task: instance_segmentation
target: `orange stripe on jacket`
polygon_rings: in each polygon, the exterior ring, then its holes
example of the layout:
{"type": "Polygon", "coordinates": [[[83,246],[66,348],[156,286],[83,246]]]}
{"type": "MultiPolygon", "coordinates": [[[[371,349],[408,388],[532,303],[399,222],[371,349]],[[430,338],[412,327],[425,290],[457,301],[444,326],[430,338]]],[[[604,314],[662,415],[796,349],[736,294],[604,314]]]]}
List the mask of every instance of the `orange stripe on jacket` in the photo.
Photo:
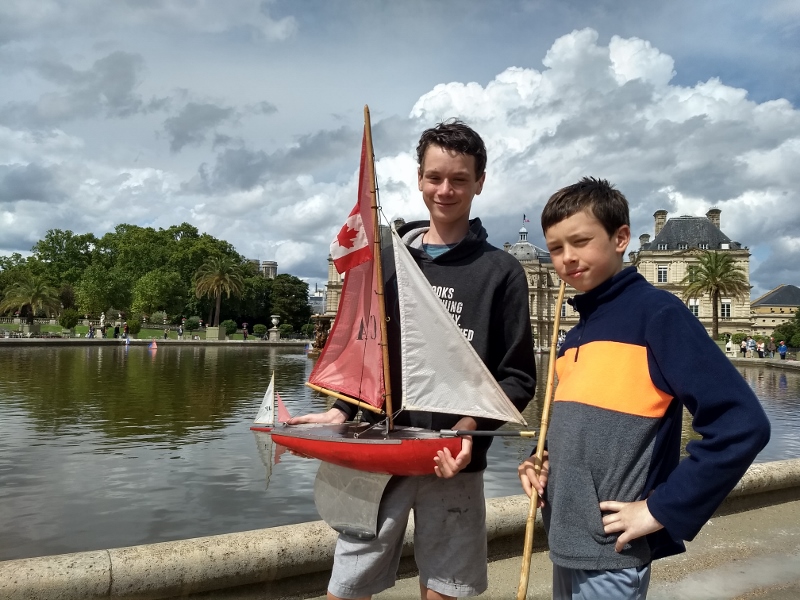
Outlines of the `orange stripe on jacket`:
{"type": "Polygon", "coordinates": [[[557,359],[556,368],[559,380],[553,401],[571,401],[637,416],[658,418],[663,417],[673,397],[656,388],[650,377],[646,347],[616,342],[598,341],[588,343],[579,347],[566,350],[564,355],[557,359]]]}

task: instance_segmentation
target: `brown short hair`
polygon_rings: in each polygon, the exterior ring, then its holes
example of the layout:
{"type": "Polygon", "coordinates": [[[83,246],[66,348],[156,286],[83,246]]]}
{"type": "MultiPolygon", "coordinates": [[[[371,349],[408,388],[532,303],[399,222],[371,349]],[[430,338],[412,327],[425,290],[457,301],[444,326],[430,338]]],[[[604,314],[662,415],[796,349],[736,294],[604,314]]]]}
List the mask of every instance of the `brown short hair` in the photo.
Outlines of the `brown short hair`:
{"type": "Polygon", "coordinates": [[[625,196],[606,180],[589,177],[584,177],[577,183],[561,189],[551,196],[544,207],[541,217],[542,229],[544,233],[552,226],[585,209],[589,209],[601,223],[611,237],[622,225],[630,225],[629,206],[625,196]]]}
{"type": "Polygon", "coordinates": [[[475,161],[476,180],[482,176],[485,170],[487,159],[485,144],[479,134],[463,122],[457,119],[450,119],[424,131],[421,136],[416,150],[419,166],[422,167],[425,154],[428,147],[432,145],[474,157],[475,161]]]}

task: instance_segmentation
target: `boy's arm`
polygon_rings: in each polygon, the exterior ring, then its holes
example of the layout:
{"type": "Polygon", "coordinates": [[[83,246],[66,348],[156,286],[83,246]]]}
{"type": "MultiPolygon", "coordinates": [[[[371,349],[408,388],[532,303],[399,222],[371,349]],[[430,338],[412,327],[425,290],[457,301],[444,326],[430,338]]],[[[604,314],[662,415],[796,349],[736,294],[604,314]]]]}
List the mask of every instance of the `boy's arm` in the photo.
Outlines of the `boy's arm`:
{"type": "Polygon", "coordinates": [[[671,302],[655,314],[647,326],[646,335],[650,373],[655,385],[678,399],[693,415],[692,426],[702,439],[690,441],[687,447],[688,457],[682,460],[665,481],[656,487],[647,499],[647,506],[653,518],[665,527],[672,539],[691,541],[741,478],[756,456],[769,440],[770,425],[758,399],[737,370],[711,339],[696,317],[681,304],[671,302]]]}
{"type": "MultiPolygon", "coordinates": [[[[492,305],[491,326],[493,332],[490,343],[490,354],[494,368],[490,366],[500,386],[517,409],[522,412],[531,400],[536,390],[536,369],[530,321],[528,286],[524,270],[520,265],[509,277],[508,284],[497,292],[492,305]]],[[[501,426],[503,422],[489,419],[477,419],[477,430],[494,430],[501,426]]]]}

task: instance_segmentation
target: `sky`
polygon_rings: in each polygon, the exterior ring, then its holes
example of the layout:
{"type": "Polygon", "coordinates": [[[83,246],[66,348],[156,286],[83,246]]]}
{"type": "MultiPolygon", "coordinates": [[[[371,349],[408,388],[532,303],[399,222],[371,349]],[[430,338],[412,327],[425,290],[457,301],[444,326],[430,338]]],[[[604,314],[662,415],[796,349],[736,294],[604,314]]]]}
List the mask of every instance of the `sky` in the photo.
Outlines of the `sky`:
{"type": "Polygon", "coordinates": [[[751,250],[750,272],[753,298],[781,284],[800,285],[800,0],[725,1],[559,0],[214,0],[2,0],[0,16],[0,254],[26,253],[52,228],[101,236],[121,223],[165,228],[185,222],[230,243],[247,258],[278,261],[278,270],[321,285],[326,281],[329,244],[355,203],[364,105],[370,105],[380,198],[386,218],[422,219],[426,213],[417,187],[415,149],[421,131],[447,118],[460,117],[482,134],[489,152],[486,185],[472,205],[496,246],[517,241],[524,213],[531,243],[545,246],[537,219],[550,194],[586,175],[608,179],[626,195],[631,206],[632,250],[638,249],[638,235],[653,232],[653,212],[665,208],[671,216],[703,216],[712,207],[720,208],[722,231],[751,250]]]}

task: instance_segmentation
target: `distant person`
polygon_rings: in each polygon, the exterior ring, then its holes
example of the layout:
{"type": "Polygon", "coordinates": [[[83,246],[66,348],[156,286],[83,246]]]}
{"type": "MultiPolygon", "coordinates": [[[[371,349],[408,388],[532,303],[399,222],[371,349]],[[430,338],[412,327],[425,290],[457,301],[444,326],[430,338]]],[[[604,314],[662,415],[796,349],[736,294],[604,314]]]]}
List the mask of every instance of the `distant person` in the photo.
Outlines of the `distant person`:
{"type": "Polygon", "coordinates": [[[125,339],[128,339],[129,335],[129,327],[126,321],[123,326],[124,336],[125,339]]]}
{"type": "Polygon", "coordinates": [[[747,358],[754,358],[756,351],[756,343],[753,337],[747,336],[747,358]]]}
{"type": "Polygon", "coordinates": [[[167,340],[169,336],[169,328],[165,328],[164,331],[164,339],[167,340]]]}
{"type": "Polygon", "coordinates": [[[183,326],[181,325],[179,325],[177,331],[179,341],[183,339],[183,326]]]}
{"type": "Polygon", "coordinates": [[[763,359],[765,355],[765,344],[763,340],[757,343],[757,347],[758,357],[763,359]]]}
{"type": "Polygon", "coordinates": [[[788,348],[787,347],[785,343],[785,341],[781,340],[777,348],[779,355],[781,360],[785,360],[786,358],[788,348]]]}
{"type": "Polygon", "coordinates": [[[529,496],[534,488],[540,495],[553,569],[553,599],[642,600],[647,596],[651,561],[685,551],[683,541],[694,539],[769,440],[770,424],[756,395],[730,361],[723,356],[696,317],[675,295],[651,285],[634,266],[623,268],[624,255],[631,238],[628,202],[609,182],[588,177],[555,193],[546,203],[541,218],[545,240],[557,275],[579,293],[569,301],[580,316],[581,325],[568,331],[556,361],[558,381],[550,417],[545,458],[537,476],[534,456],[517,468],[523,489],[529,496]],[[681,424],[685,407],[692,416],[692,427],[700,435],[685,446],[689,457],[681,461],[681,424]]]}
{"type": "Polygon", "coordinates": [[[774,358],[775,350],[776,352],[777,347],[775,343],[774,337],[770,337],[770,339],[767,345],[767,351],[770,358],[774,358]]]}
{"type": "Polygon", "coordinates": [[[117,339],[120,337],[120,327],[118,324],[114,326],[114,338],[117,339]]]}
{"type": "Polygon", "coordinates": [[[247,341],[248,337],[248,325],[246,322],[242,324],[243,341],[247,341]]]}
{"type": "Polygon", "coordinates": [[[742,355],[742,359],[746,357],[747,347],[747,342],[744,338],[741,342],[740,349],[742,355]]]}

